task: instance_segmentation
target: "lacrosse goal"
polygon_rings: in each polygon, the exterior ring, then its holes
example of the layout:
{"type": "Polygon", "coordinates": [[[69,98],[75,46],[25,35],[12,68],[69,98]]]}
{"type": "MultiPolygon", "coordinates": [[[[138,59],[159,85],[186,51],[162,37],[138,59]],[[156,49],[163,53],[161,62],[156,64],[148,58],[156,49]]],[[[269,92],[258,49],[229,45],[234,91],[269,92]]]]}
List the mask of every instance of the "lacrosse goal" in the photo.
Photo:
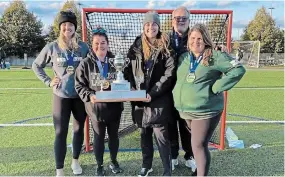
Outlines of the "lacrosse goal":
{"type": "MultiPolygon", "coordinates": [[[[142,33],[143,26],[142,25],[143,18],[148,9],[119,9],[97,8],[83,8],[82,15],[82,39],[91,45],[92,36],[91,31],[98,25],[105,29],[109,38],[109,47],[112,52],[116,54],[119,50],[125,57],[130,46],[134,41],[136,37],[142,33]]],[[[217,44],[222,42],[230,51],[231,47],[232,17],[232,11],[228,10],[190,10],[191,13],[190,18],[190,28],[197,23],[202,23],[206,25],[210,31],[213,42],[217,44]]],[[[124,102],[125,107],[122,116],[122,118],[119,130],[119,135],[125,135],[130,134],[137,128],[133,123],[131,115],[131,108],[130,103],[124,102]]],[[[224,140],[226,116],[226,111],[227,93],[225,93],[225,109],[221,120],[218,127],[215,132],[211,141],[210,145],[220,149],[224,149],[224,140]]],[[[162,31],[167,32],[172,30],[171,23],[171,16],[172,10],[156,10],[160,14],[161,26],[162,31]]],[[[85,125],[85,151],[92,151],[93,135],[92,126],[88,118],[85,125]]]]}

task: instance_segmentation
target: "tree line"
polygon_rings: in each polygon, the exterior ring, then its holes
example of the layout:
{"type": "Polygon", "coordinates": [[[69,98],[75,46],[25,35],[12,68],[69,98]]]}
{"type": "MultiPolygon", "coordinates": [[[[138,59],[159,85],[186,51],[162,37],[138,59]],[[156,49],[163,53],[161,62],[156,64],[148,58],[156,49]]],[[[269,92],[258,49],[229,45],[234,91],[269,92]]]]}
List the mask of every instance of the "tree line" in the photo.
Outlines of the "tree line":
{"type": "MultiPolygon", "coordinates": [[[[16,0],[11,2],[8,8],[5,9],[4,12],[0,18],[0,48],[6,52],[6,56],[17,56],[23,58],[25,52],[30,56],[34,56],[49,42],[54,41],[58,37],[59,33],[58,19],[60,11],[70,9],[77,15],[78,24],[80,24],[81,24],[81,17],[80,10],[76,7],[76,3],[73,1],[66,1],[62,8],[58,12],[54,20],[53,25],[49,26],[48,34],[43,34],[43,22],[33,13],[28,10],[24,1],[16,0]]],[[[81,25],[78,25],[77,33],[81,36],[81,25]]]]}
{"type": "MultiPolygon", "coordinates": [[[[46,43],[50,42],[56,39],[59,34],[58,17],[61,10],[71,9],[77,14],[78,26],[77,32],[81,37],[81,14],[74,1],[66,1],[62,8],[58,12],[54,20],[54,23],[50,26],[47,34],[43,34],[43,22],[32,12],[28,10],[24,1],[16,0],[11,2],[9,6],[0,17],[0,46],[5,52],[7,56],[16,56],[23,58],[24,53],[26,53],[30,56],[34,56],[44,47],[46,43]]],[[[264,7],[262,7],[256,11],[255,17],[253,18],[245,28],[241,39],[245,41],[260,41],[261,45],[260,49],[261,53],[284,53],[284,29],[278,28],[275,21],[269,14],[264,7]]],[[[222,29],[213,30],[210,23],[208,25],[211,31],[219,31],[222,29]]],[[[216,21],[220,19],[212,19],[216,21]]],[[[222,38],[227,37],[222,35],[222,38]]]]}

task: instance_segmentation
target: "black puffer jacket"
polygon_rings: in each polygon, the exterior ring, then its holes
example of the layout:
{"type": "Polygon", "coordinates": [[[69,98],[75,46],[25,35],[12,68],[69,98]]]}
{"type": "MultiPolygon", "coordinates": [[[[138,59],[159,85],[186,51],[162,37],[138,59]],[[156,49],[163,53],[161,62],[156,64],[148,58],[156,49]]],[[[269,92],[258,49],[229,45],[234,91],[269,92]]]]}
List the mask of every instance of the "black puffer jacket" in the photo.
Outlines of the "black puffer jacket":
{"type": "Polygon", "coordinates": [[[130,82],[132,87],[136,89],[135,79],[133,72],[134,63],[141,62],[142,70],[144,74],[144,83],[141,84],[141,89],[145,90],[151,97],[151,102],[147,103],[143,102],[132,102],[132,108],[133,118],[136,123],[140,126],[145,127],[159,127],[164,125],[168,123],[169,116],[171,115],[171,109],[173,106],[173,98],[172,94],[173,84],[175,82],[176,78],[175,64],[174,62],[173,55],[168,56],[160,50],[157,50],[152,56],[153,63],[148,72],[146,70],[144,67],[144,59],[142,51],[142,41],[141,36],[138,36],[133,44],[130,48],[128,53],[128,57],[131,61],[129,66],[125,70],[125,75],[126,79],[130,82]]]}
{"type": "MultiPolygon", "coordinates": [[[[75,77],[75,89],[82,100],[85,104],[85,108],[88,115],[93,119],[100,121],[116,121],[113,119],[119,117],[114,115],[122,114],[123,108],[123,103],[118,102],[112,103],[96,103],[94,104],[90,102],[90,95],[95,94],[96,96],[96,91],[100,91],[101,87],[99,82],[100,72],[97,65],[96,60],[95,53],[94,55],[91,51],[86,58],[82,60],[76,70],[75,77]]],[[[111,81],[116,79],[116,69],[109,64],[108,66],[109,70],[108,71],[107,80],[111,81]]],[[[114,55],[108,51],[107,56],[109,58],[114,58],[114,55]]],[[[111,90],[110,86],[109,88],[105,90],[111,90]]]]}

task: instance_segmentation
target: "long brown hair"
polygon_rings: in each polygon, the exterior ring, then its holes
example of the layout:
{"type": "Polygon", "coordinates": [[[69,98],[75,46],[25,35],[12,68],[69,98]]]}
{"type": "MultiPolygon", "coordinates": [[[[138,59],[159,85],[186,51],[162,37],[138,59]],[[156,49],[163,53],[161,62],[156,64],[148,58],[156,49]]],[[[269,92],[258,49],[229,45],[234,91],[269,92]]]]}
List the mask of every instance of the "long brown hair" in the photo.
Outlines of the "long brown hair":
{"type": "Polygon", "coordinates": [[[188,38],[187,47],[189,51],[191,51],[189,43],[190,39],[190,36],[193,31],[196,31],[201,33],[203,40],[203,41],[205,44],[205,48],[203,56],[202,63],[204,66],[208,66],[209,64],[209,60],[212,54],[213,46],[214,46],[212,41],[211,38],[210,34],[207,28],[204,24],[196,24],[189,30],[188,34],[188,38]]]}
{"type": "Polygon", "coordinates": [[[168,48],[169,47],[169,43],[170,41],[168,35],[159,31],[155,40],[153,44],[152,44],[148,41],[147,37],[143,32],[142,37],[142,47],[145,61],[149,59],[151,55],[151,51],[154,50],[161,50],[165,52],[167,56],[170,56],[170,52],[168,48]]]}

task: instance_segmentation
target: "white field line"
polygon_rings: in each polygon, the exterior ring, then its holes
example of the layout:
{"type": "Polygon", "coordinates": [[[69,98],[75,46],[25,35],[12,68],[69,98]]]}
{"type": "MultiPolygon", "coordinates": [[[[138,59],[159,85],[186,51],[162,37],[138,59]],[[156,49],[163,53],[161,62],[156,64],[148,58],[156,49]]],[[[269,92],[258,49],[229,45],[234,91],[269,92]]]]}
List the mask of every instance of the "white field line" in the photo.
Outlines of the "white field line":
{"type": "MultiPolygon", "coordinates": [[[[31,124],[0,124],[0,128],[1,126],[4,127],[34,127],[49,126],[54,126],[54,124],[52,123],[35,123],[31,124]]],[[[72,123],[68,124],[71,125],[72,125],[72,123]]]]}
{"type": "MultiPolygon", "coordinates": [[[[52,123],[35,123],[31,124],[0,124],[0,127],[29,127],[46,126],[54,126],[54,124],[52,123]]],[[[235,124],[247,124],[251,123],[262,124],[275,124],[280,123],[284,124],[285,122],[285,121],[226,121],[226,123],[235,124]]],[[[72,124],[73,123],[68,124],[71,126],[72,124]]]]}
{"type": "Polygon", "coordinates": [[[15,80],[19,81],[20,80],[38,80],[38,78],[0,78],[0,80],[14,81],[15,80]]]}
{"type": "Polygon", "coordinates": [[[0,90],[53,90],[50,88],[0,88],[0,90]]]}
{"type": "Polygon", "coordinates": [[[238,88],[231,88],[234,90],[284,90],[284,87],[273,87],[265,88],[267,87],[261,88],[263,87],[258,88],[260,87],[253,88],[247,87],[249,88],[245,87],[242,87],[238,88]]]}
{"type": "Polygon", "coordinates": [[[226,121],[226,123],[230,123],[231,125],[231,123],[236,124],[246,124],[250,123],[263,124],[263,123],[266,124],[276,124],[280,123],[284,124],[285,122],[285,121],[226,121]]]}

